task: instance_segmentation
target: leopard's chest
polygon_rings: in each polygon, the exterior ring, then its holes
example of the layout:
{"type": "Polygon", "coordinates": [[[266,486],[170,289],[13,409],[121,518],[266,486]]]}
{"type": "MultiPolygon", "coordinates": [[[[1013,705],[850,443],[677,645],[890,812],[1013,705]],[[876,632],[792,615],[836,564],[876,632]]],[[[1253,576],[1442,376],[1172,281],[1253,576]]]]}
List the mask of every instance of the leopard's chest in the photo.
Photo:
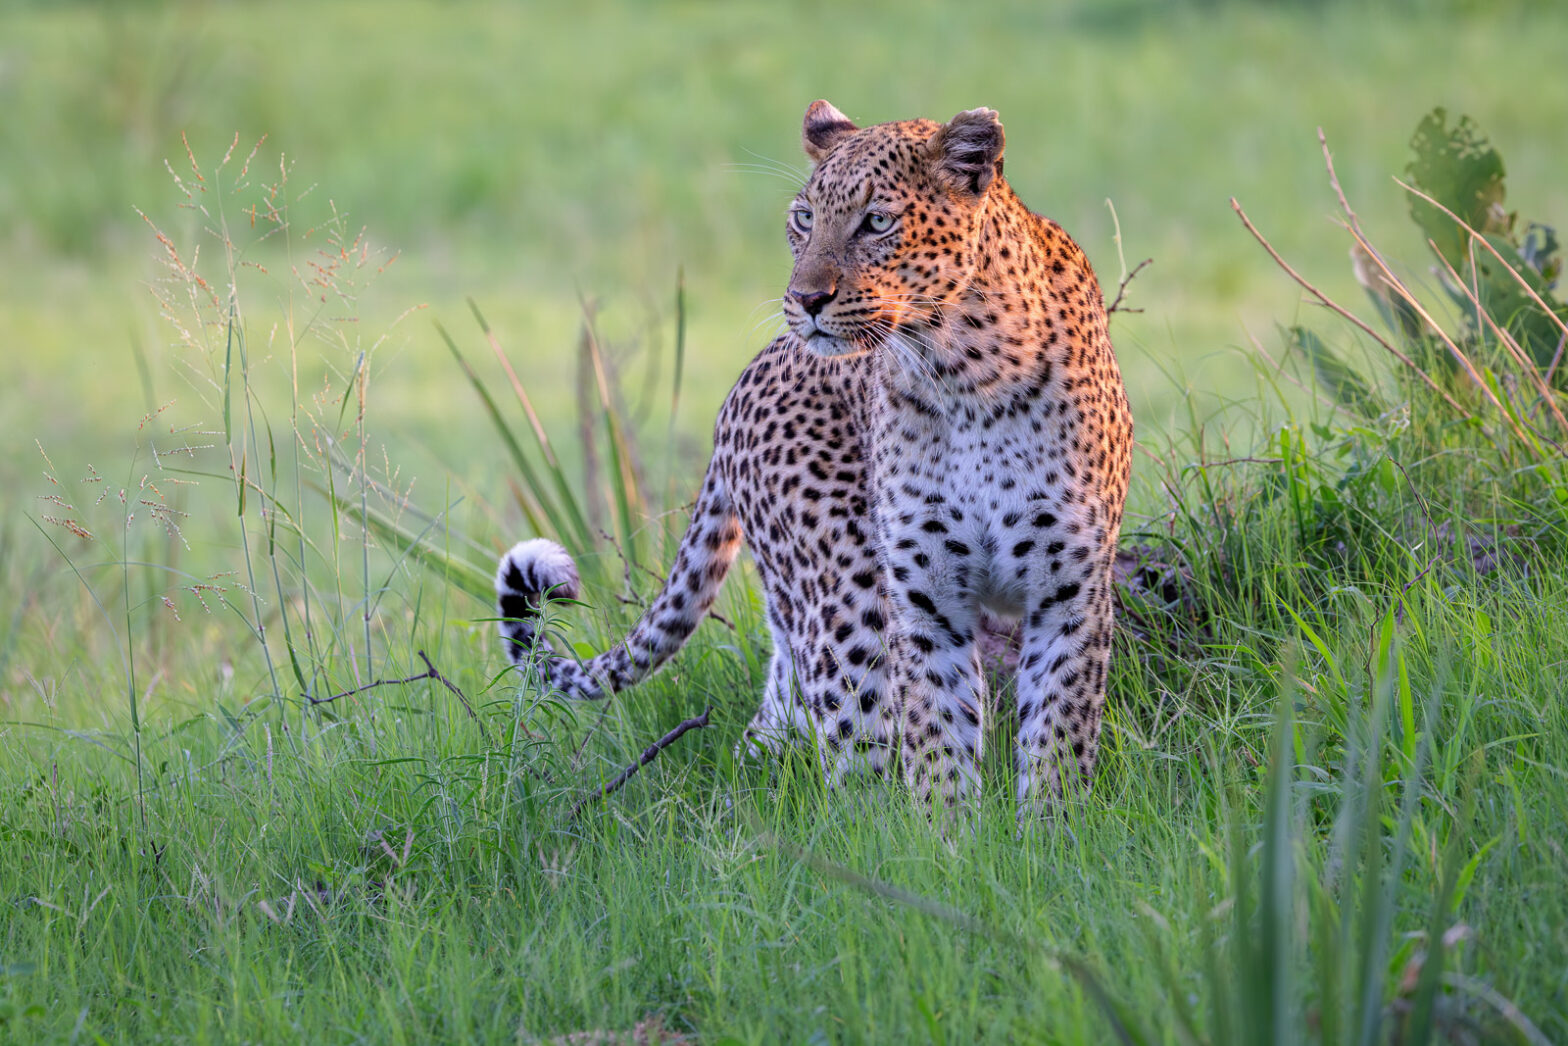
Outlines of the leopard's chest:
{"type": "Polygon", "coordinates": [[[977,507],[1006,501],[1006,492],[1031,484],[1042,466],[1071,456],[1076,431],[1049,390],[1031,390],[1030,394],[945,398],[894,387],[884,389],[876,402],[870,433],[874,467],[881,493],[894,500],[914,499],[977,507]]]}

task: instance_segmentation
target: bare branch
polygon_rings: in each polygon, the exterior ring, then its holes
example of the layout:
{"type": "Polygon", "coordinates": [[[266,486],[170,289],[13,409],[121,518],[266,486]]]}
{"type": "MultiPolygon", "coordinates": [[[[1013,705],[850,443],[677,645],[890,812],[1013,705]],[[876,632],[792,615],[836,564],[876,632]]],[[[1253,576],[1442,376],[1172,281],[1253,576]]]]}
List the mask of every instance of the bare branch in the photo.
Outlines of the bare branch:
{"type": "Polygon", "coordinates": [[[1180,470],[1183,475],[1200,469],[1227,467],[1242,464],[1253,464],[1276,465],[1283,463],[1284,458],[1246,457],[1234,457],[1221,460],[1204,461],[1187,465],[1180,470]]]}
{"type": "Polygon", "coordinates": [[[482,738],[488,743],[489,739],[482,723],[463,692],[439,671],[424,650],[418,650],[417,655],[427,666],[426,672],[400,679],[379,679],[358,687],[321,697],[305,694],[306,700],[312,706],[326,704],[376,688],[388,685],[405,685],[426,680],[438,681],[457,697],[470,717],[478,725],[482,738]]]}
{"type": "Polygon", "coordinates": [[[1286,262],[1252,223],[1237,200],[1232,196],[1231,206],[1247,229],[1282,270],[1326,307],[1356,326],[1413,371],[1457,413],[1468,420],[1472,415],[1445,391],[1407,355],[1399,350],[1361,319],[1328,297],[1298,273],[1286,262]]]}
{"type": "Polygon", "coordinates": [[[1136,309],[1123,307],[1122,303],[1129,284],[1142,270],[1153,263],[1152,257],[1141,261],[1121,279],[1115,299],[1106,309],[1107,316],[1118,312],[1127,313],[1141,313],[1145,310],[1141,308],[1136,309]]]}
{"type": "Polygon", "coordinates": [[[443,675],[437,669],[424,650],[420,650],[416,654],[427,664],[429,678],[439,681],[453,694],[457,697],[470,717],[479,727],[482,737],[489,743],[483,725],[462,691],[443,675]]]}
{"type": "Polygon", "coordinates": [[[690,730],[704,728],[709,724],[712,709],[710,705],[700,716],[687,719],[645,749],[637,761],[628,766],[610,781],[605,784],[594,794],[578,801],[573,807],[568,818],[574,820],[585,807],[606,797],[618,790],[644,766],[657,757],[661,751],[673,743],[690,730]]]}

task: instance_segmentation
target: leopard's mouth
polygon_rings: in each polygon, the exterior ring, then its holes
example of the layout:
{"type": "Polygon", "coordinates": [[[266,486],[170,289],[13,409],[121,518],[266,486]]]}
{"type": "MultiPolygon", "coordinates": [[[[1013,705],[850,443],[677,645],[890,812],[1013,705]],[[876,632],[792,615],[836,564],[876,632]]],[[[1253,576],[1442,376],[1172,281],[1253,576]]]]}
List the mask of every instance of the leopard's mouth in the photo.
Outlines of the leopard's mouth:
{"type": "Polygon", "coordinates": [[[806,348],[813,353],[824,358],[845,358],[865,355],[877,348],[881,340],[869,331],[846,336],[830,334],[818,328],[805,333],[802,338],[806,348]]]}

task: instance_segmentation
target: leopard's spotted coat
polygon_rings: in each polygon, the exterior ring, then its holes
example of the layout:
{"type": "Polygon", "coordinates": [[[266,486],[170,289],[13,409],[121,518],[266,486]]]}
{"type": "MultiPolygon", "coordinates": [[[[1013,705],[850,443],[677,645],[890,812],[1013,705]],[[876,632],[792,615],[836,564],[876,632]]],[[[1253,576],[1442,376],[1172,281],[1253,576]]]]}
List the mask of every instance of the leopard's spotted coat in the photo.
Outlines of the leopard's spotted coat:
{"type": "MultiPolygon", "coordinates": [[[[622,644],[584,663],[547,652],[539,665],[549,684],[571,697],[596,698],[641,680],[679,648],[706,614],[745,535],[760,568],[774,650],[761,707],[745,734],[749,743],[772,747],[796,731],[816,737],[825,768],[834,778],[860,761],[881,773],[897,755],[918,799],[955,805],[975,792],[987,705],[976,643],[982,612],[1007,614],[1019,620],[1017,788],[1021,815],[1061,789],[1064,766],[1086,780],[1096,757],[1112,631],[1112,567],[1130,469],[1133,424],[1109,338],[1101,291],[1082,251],[1059,226],[1028,211],[1002,177],[1003,131],[992,110],[968,110],[945,125],[918,119],[860,128],[820,100],[807,111],[802,140],[816,167],[789,210],[788,239],[796,261],[783,308],[790,329],[747,366],[719,413],[711,464],[667,584],[622,644]]],[[[517,661],[537,646],[536,613],[546,592],[576,595],[577,573],[563,548],[537,539],[519,544],[500,562],[497,589],[506,647],[517,661]]]]}

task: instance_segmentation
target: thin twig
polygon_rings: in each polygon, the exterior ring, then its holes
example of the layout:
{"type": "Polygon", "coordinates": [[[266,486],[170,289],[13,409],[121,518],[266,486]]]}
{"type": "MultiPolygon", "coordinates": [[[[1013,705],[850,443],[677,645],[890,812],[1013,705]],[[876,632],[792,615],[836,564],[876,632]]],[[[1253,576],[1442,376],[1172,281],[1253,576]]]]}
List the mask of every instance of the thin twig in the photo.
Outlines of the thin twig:
{"type": "Polygon", "coordinates": [[[479,727],[482,737],[488,742],[483,725],[462,691],[443,675],[437,669],[424,650],[420,650],[416,652],[429,668],[428,677],[442,683],[450,692],[456,696],[470,717],[479,727]]]}
{"type": "Polygon", "coordinates": [[[1280,268],[1322,304],[1359,328],[1382,347],[1412,370],[1458,414],[1468,420],[1474,416],[1445,391],[1413,360],[1380,335],[1364,321],[1334,301],[1299,274],[1286,262],[1252,223],[1237,200],[1232,196],[1231,206],[1247,229],[1269,254],[1280,268]]]}
{"type": "Polygon", "coordinates": [[[578,801],[571,810],[569,819],[575,819],[583,808],[608,796],[618,790],[645,765],[657,757],[661,751],[673,743],[690,730],[708,727],[712,707],[708,706],[700,716],[687,719],[645,749],[637,761],[629,765],[610,781],[604,784],[597,792],[578,801]]]}
{"type": "Polygon", "coordinates": [[[463,692],[439,671],[424,650],[418,650],[417,655],[427,666],[426,672],[400,679],[378,679],[364,685],[323,697],[317,697],[305,694],[308,703],[313,706],[329,703],[386,685],[405,685],[425,680],[437,680],[457,697],[470,717],[478,725],[481,735],[487,743],[489,739],[482,723],[463,692]]]}
{"type": "Polygon", "coordinates": [[[1566,329],[1557,346],[1544,378],[1548,385],[1551,385],[1557,369],[1563,357],[1565,347],[1568,343],[1568,331],[1566,329]]]}
{"type": "Polygon", "coordinates": [[[1241,464],[1254,464],[1277,465],[1283,463],[1283,458],[1246,457],[1234,457],[1228,459],[1205,461],[1184,466],[1181,470],[1183,475],[1195,470],[1224,467],[1241,464]]]}
{"type": "Polygon", "coordinates": [[[1115,299],[1106,309],[1107,316],[1118,312],[1127,313],[1143,313],[1143,308],[1128,308],[1121,306],[1129,284],[1142,270],[1153,263],[1152,256],[1140,262],[1121,279],[1115,299]]]}
{"type": "Polygon", "coordinates": [[[1331,185],[1345,214],[1352,225],[1359,233],[1359,221],[1354,211],[1349,204],[1338,178],[1333,164],[1332,155],[1329,149],[1323,129],[1319,127],[1317,131],[1331,185]]]}
{"type": "Polygon", "coordinates": [[[319,705],[328,703],[366,691],[386,685],[402,685],[432,678],[428,671],[414,676],[401,679],[378,679],[358,687],[332,694],[326,697],[318,697],[306,694],[307,702],[311,705],[319,705]]]}
{"type": "Polygon", "coordinates": [[[1339,183],[1325,136],[1320,126],[1318,131],[1327,171],[1332,185],[1348,220],[1343,224],[1367,256],[1380,270],[1385,287],[1398,294],[1438,337],[1474,383],[1502,414],[1520,440],[1527,443],[1524,433],[1466,355],[1427,312],[1415,296],[1396,275],[1365,236],[1355,213],[1349,204],[1339,183]]]}

